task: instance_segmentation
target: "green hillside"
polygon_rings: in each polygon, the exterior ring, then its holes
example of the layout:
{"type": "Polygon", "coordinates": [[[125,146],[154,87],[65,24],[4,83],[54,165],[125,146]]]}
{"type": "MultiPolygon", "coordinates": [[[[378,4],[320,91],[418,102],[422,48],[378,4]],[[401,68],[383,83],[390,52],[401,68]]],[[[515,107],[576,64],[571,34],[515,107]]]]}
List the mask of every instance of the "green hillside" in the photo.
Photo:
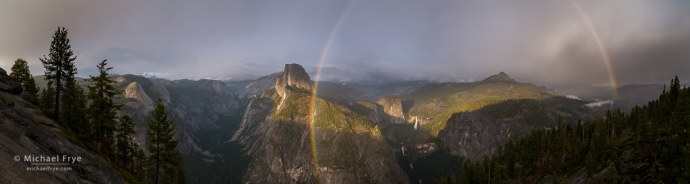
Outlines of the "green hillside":
{"type": "MultiPolygon", "coordinates": [[[[459,183],[531,183],[535,182],[576,183],[686,183],[690,177],[690,133],[687,129],[690,121],[690,88],[681,88],[676,77],[668,91],[664,90],[657,100],[652,100],[646,105],[633,107],[630,114],[625,114],[619,109],[607,112],[605,117],[599,117],[591,121],[563,124],[552,128],[532,130],[526,137],[505,143],[495,155],[463,164],[463,172],[459,183]]],[[[439,180],[439,183],[448,183],[449,179],[439,180]]]]}
{"type": "Polygon", "coordinates": [[[421,120],[421,130],[426,131],[433,136],[437,136],[439,131],[445,127],[448,120],[453,113],[475,111],[481,110],[482,112],[500,119],[505,119],[513,122],[524,123],[542,126],[554,123],[559,116],[578,118],[588,110],[583,107],[583,101],[564,98],[553,94],[544,88],[527,83],[508,82],[500,81],[484,81],[471,83],[451,83],[429,84],[408,95],[403,96],[403,107],[408,114],[408,121],[416,116],[421,120]]]}

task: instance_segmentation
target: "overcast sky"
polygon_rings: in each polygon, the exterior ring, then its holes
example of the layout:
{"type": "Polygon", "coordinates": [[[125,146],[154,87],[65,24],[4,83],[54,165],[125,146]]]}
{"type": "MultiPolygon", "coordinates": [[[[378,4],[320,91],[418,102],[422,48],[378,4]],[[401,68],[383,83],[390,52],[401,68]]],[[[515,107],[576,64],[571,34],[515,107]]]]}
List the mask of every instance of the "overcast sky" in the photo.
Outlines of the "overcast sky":
{"type": "Polygon", "coordinates": [[[44,69],[37,58],[48,54],[53,32],[61,25],[68,29],[72,47],[78,57],[76,61],[80,76],[95,75],[97,63],[107,58],[115,73],[147,73],[170,79],[190,78],[195,79],[205,78],[231,80],[252,79],[282,70],[284,63],[300,63],[314,77],[319,58],[338,20],[343,16],[322,67],[322,80],[337,81],[387,81],[410,80],[458,81],[479,80],[503,71],[519,81],[545,85],[610,85],[609,73],[592,31],[599,35],[603,46],[610,56],[612,69],[619,84],[640,83],[666,83],[676,74],[684,84],[690,80],[690,1],[572,1],[566,0],[544,1],[384,1],[375,0],[357,1],[254,1],[104,1],[98,0],[70,1],[2,0],[0,4],[0,67],[8,70],[17,58],[27,59],[34,75],[41,75],[44,69]],[[584,17],[591,19],[592,29],[588,28],[584,17]],[[581,8],[583,14],[577,13],[576,4],[581,8]]]}

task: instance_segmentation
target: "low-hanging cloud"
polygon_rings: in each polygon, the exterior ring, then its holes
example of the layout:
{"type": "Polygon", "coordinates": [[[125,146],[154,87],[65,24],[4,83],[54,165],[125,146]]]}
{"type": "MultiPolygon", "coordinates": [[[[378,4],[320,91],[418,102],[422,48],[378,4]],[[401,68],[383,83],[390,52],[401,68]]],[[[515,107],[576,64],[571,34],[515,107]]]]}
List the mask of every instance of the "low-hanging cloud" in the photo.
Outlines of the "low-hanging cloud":
{"type": "Polygon", "coordinates": [[[52,34],[60,26],[66,27],[78,60],[79,75],[95,75],[97,63],[107,58],[115,73],[154,73],[168,79],[188,78],[195,79],[205,78],[238,80],[251,79],[281,71],[284,63],[300,63],[314,76],[320,70],[319,80],[342,82],[369,81],[379,83],[406,80],[428,80],[440,82],[459,82],[481,80],[502,70],[520,82],[529,82],[556,88],[572,85],[611,84],[611,71],[619,84],[640,83],[664,83],[677,74],[684,81],[690,81],[690,26],[690,3],[674,1],[575,1],[592,21],[593,31],[589,29],[573,4],[567,1],[549,2],[528,0],[519,2],[483,1],[472,2],[454,1],[355,1],[348,13],[342,10],[351,2],[311,1],[260,1],[238,2],[216,1],[85,1],[75,0],[38,3],[33,1],[0,1],[0,20],[5,28],[0,30],[0,67],[8,69],[16,58],[26,58],[34,75],[42,74],[43,69],[37,58],[47,54],[52,34]],[[611,69],[603,62],[602,51],[593,38],[598,33],[611,61],[611,69]],[[340,16],[344,16],[330,43],[329,39],[340,16]],[[319,60],[325,51],[323,65],[319,60]]]}
{"type": "Polygon", "coordinates": [[[596,107],[601,107],[605,105],[613,105],[614,101],[612,100],[606,100],[602,101],[599,101],[586,104],[584,105],[591,108],[596,107]]]}

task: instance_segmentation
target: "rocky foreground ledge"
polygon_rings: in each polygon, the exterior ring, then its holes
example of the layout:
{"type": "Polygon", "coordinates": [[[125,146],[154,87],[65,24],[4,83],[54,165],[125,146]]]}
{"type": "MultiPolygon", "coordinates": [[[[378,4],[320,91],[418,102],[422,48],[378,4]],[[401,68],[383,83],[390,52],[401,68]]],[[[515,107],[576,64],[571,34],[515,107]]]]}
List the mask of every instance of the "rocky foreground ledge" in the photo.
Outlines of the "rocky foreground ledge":
{"type": "Polygon", "coordinates": [[[64,129],[55,122],[41,113],[35,105],[22,98],[21,93],[21,87],[8,76],[4,70],[0,67],[0,106],[0,142],[0,183],[125,183],[122,177],[108,162],[66,139],[63,135],[71,135],[65,132],[64,129]],[[33,165],[37,160],[25,160],[41,156],[49,160],[38,160],[41,164],[52,164],[69,162],[66,165],[33,165]],[[69,160],[63,158],[79,158],[80,162],[69,160]]]}

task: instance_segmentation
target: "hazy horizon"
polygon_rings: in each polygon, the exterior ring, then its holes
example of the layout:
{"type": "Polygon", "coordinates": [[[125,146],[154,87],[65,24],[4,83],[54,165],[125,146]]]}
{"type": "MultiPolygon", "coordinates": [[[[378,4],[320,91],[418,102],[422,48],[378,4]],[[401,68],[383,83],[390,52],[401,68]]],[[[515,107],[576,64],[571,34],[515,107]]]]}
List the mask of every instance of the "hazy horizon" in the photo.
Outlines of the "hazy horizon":
{"type": "Polygon", "coordinates": [[[478,81],[503,71],[519,82],[527,82],[554,88],[565,86],[611,86],[613,76],[618,85],[651,83],[664,84],[677,74],[683,83],[690,80],[690,52],[690,3],[671,1],[570,1],[548,2],[537,1],[517,2],[447,2],[344,1],[338,2],[304,1],[289,2],[281,1],[222,2],[216,1],[187,2],[151,1],[74,1],[0,1],[0,18],[6,28],[0,31],[0,66],[8,71],[15,59],[22,58],[28,61],[33,75],[42,75],[43,69],[38,58],[47,54],[52,35],[59,25],[67,28],[80,77],[95,75],[97,63],[107,58],[114,74],[148,74],[167,79],[195,79],[242,80],[253,79],[281,71],[285,63],[298,63],[303,65],[313,80],[355,83],[365,81],[382,83],[419,80],[442,82],[457,82],[478,81]],[[602,56],[608,54],[609,64],[602,56]],[[317,80],[317,69],[322,72],[317,80]]]}

